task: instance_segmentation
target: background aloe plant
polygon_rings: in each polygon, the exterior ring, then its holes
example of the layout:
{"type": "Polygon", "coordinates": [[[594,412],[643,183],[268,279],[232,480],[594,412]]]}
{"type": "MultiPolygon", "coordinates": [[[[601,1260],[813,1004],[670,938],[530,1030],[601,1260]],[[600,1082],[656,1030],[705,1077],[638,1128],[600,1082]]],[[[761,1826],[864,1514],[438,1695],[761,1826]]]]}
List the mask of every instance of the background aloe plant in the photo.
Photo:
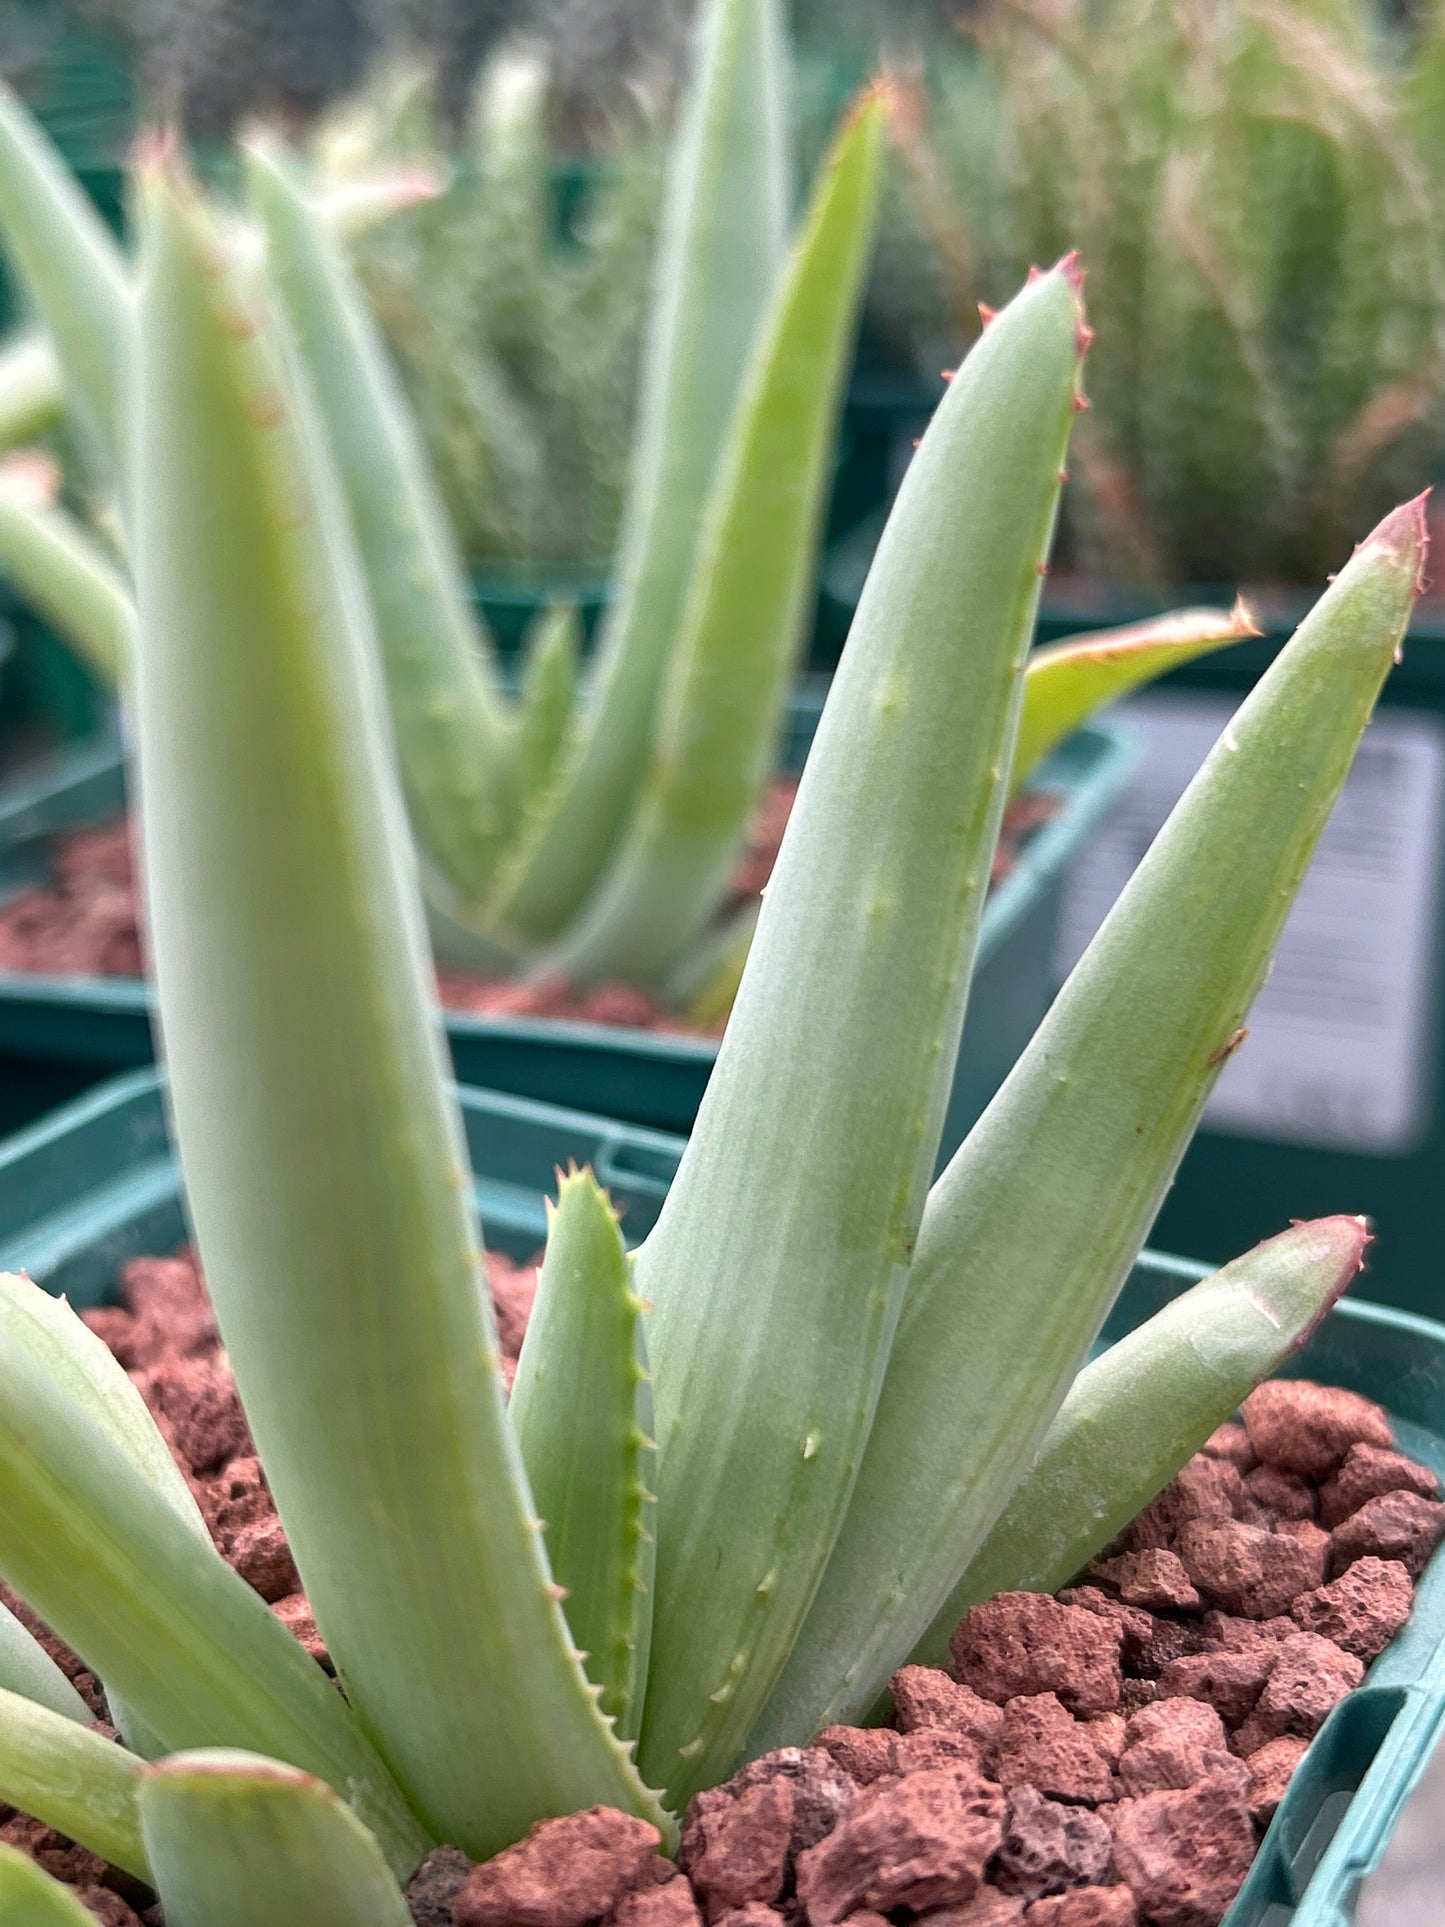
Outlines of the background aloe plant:
{"type": "MultiPolygon", "coordinates": [[[[535,626],[515,701],[501,685],[489,641],[471,607],[455,535],[441,509],[422,438],[333,228],[355,196],[309,197],[285,153],[259,139],[248,154],[248,214],[235,233],[253,274],[263,252],[290,346],[336,465],[376,631],[407,805],[435,918],[456,953],[504,970],[558,972],[577,982],[622,978],[667,997],[697,982],[696,954],[718,949],[714,920],[773,766],[780,722],[807,621],[839,407],[873,224],[890,92],[866,93],[836,137],[790,251],[786,64],[776,0],[714,0],[702,18],[697,71],[673,152],[618,565],[619,587],[589,672],[582,672],[575,618],[557,609],[535,626]]],[[[0,219],[48,320],[69,393],[116,464],[121,438],[115,387],[133,317],[126,265],[14,104],[0,103],[0,219]]],[[[114,645],[109,573],[80,567],[84,532],[12,487],[0,505],[0,559],[53,616],[66,617],[92,662],[114,645]]],[[[1131,681],[1248,632],[1247,617],[1217,614],[1127,639],[1131,681]]],[[[1062,731],[1050,707],[1060,682],[1045,674],[1030,677],[1029,758],[1062,731]]],[[[1092,658],[1081,658],[1069,679],[1068,722],[1078,721],[1092,658]]],[[[1113,674],[1098,677],[1098,697],[1118,693],[1113,674]]]]}
{"type": "Polygon", "coordinates": [[[644,106],[613,122],[603,148],[590,151],[576,208],[558,204],[564,185],[550,68],[542,55],[524,45],[496,50],[478,76],[459,140],[448,136],[432,81],[416,68],[385,74],[318,128],[310,144],[323,178],[340,180],[420,161],[446,178],[442,193],[360,241],[353,258],[414,409],[458,544],[471,562],[605,566],[616,542],[624,499],[662,173],[657,109],[644,106]]]}
{"type": "Polygon", "coordinates": [[[1319,8],[1252,0],[1068,0],[1061,7],[1000,0],[980,12],[970,36],[934,39],[916,77],[873,316],[932,378],[979,300],[995,300],[1029,261],[1077,244],[1091,264],[1091,306],[1101,339],[1091,384],[1095,410],[1074,451],[1082,486],[1074,523],[1085,558],[1147,583],[1318,579],[1350,534],[1432,476],[1445,435],[1445,134],[1436,108],[1440,31],[1438,9],[1422,9],[1410,24],[1365,0],[1319,8]]]}

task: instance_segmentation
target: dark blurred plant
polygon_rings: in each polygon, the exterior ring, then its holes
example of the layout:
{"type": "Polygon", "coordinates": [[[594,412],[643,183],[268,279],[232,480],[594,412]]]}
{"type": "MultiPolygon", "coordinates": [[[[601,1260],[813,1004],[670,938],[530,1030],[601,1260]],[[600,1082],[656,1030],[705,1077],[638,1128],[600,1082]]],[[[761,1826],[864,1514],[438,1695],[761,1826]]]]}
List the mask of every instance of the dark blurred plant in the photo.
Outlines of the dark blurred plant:
{"type": "Polygon", "coordinates": [[[873,320],[907,342],[917,368],[934,376],[978,331],[974,302],[997,297],[1029,263],[1076,244],[1090,263],[1090,301],[1100,343],[1089,381],[1094,407],[1074,450],[1082,488],[1073,525],[1085,558],[1143,580],[1319,579],[1347,530],[1432,474],[1445,430],[1445,276],[1442,272],[1445,141],[1445,17],[1438,9],[1409,34],[1363,0],[1287,5],[1258,0],[1005,0],[977,24],[975,38],[934,49],[917,84],[898,171],[913,206],[912,227],[887,222],[894,248],[881,264],[873,320]]]}
{"type": "Polygon", "coordinates": [[[625,488],[662,176],[660,141],[649,117],[636,112],[602,159],[568,177],[549,119],[556,98],[542,54],[510,47],[494,53],[478,79],[459,154],[449,154],[440,125],[435,86],[414,72],[388,75],[321,128],[315,151],[332,180],[371,173],[390,163],[419,161],[451,174],[446,192],[363,237],[357,264],[418,414],[463,551],[474,557],[519,562],[602,562],[613,550],[625,488]],[[569,212],[558,201],[574,186],[581,204],[569,212]]]}

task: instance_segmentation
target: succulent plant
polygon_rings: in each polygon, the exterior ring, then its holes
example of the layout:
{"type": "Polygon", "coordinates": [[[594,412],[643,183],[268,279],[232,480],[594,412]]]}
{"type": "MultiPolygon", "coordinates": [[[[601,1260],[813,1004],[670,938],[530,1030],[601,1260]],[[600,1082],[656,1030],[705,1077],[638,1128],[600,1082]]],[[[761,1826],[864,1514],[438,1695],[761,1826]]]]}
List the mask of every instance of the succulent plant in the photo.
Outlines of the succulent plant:
{"type": "Polygon", "coordinates": [[[907,130],[901,176],[915,189],[912,248],[889,265],[884,304],[929,376],[972,308],[1057,244],[1077,245],[1091,262],[1091,305],[1101,342],[1090,385],[1095,410],[1074,451],[1082,486],[1075,524],[1085,556],[1141,581],[1317,580],[1347,535],[1432,474],[1445,430],[1445,146],[1431,103],[1440,60],[1438,20],[1426,9],[1413,37],[1366,0],[1307,10],[1260,0],[1074,0],[1050,9],[1026,3],[993,7],[977,29],[984,45],[930,51],[927,108],[907,130]],[[919,287],[932,288],[932,312],[920,312],[919,287]]]}
{"type": "MultiPolygon", "coordinates": [[[[790,255],[782,248],[788,205],[783,59],[773,0],[716,0],[703,23],[699,70],[674,155],[620,559],[620,587],[589,675],[580,672],[576,626],[566,609],[551,612],[534,631],[517,700],[505,690],[469,602],[453,533],[439,507],[418,431],[326,215],[272,146],[251,149],[249,225],[229,224],[250,276],[265,274],[285,314],[287,341],[335,462],[376,632],[409,815],[436,924],[493,968],[562,974],[577,983],[623,979],[669,999],[698,984],[698,958],[737,951],[747,929],[715,928],[737,854],[770,775],[784,702],[804,631],[841,389],[873,218],[888,93],[866,95],[838,137],[790,255]]],[[[49,323],[74,406],[118,448],[117,374],[132,324],[133,297],[124,264],[17,111],[0,103],[0,217],[49,323]]],[[[1097,701],[1182,659],[1250,632],[1246,612],[1186,614],[1031,668],[1020,783],[1047,745],[1097,701]]],[[[97,662],[113,642],[115,610],[78,590],[115,582],[99,565],[76,584],[84,533],[15,487],[0,488],[0,561],[97,662]]],[[[524,332],[527,308],[506,323],[524,332]]]]}
{"type": "MultiPolygon", "coordinates": [[[[128,1745],[90,1733],[24,1633],[0,1624],[0,1795],[157,1885],[173,1926],[402,1924],[401,1881],[434,1840],[491,1854],[543,1816],[608,1803],[658,1825],[747,1755],[872,1708],[899,1663],[935,1651],[938,1627],[982,1566],[991,1585],[1051,1582],[1089,1557],[1316,1322],[1358,1267],[1367,1232],[1351,1217],[1298,1226],[1234,1263],[1081,1372],[1246,1012],[1408,621],[1424,552],[1422,504],[1397,510],[1363,543],[1231,723],[989,1110],[937,1182],[929,1182],[1023,703],[1023,668],[1087,341],[1072,260],[1028,284],[964,362],[906,477],[833,686],[700,1117],[657,1226],[633,1256],[590,1174],[563,1180],[510,1408],[479,1274],[480,1236],[426,972],[422,912],[343,466],[290,335],[284,261],[260,272],[163,153],[143,169],[144,264],[125,371],[126,520],[139,604],[133,679],[149,914],[175,1130],[197,1244],[250,1424],[344,1697],[208,1543],[188,1491],[119,1365],[66,1307],[19,1279],[0,1289],[0,1573],[105,1681],[128,1745]]],[[[67,1898],[7,1858],[0,1880],[64,1923],[67,1898]]]]}
{"type": "Polygon", "coordinates": [[[553,91],[547,58],[539,51],[510,45],[494,52],[479,76],[459,147],[453,149],[438,118],[434,87],[419,70],[390,72],[321,125],[311,143],[324,179],[416,160],[446,173],[444,192],[368,235],[355,249],[355,265],[414,409],[455,538],[468,559],[479,563],[603,565],[614,547],[624,500],[641,346],[662,182],[659,146],[648,116],[635,114],[591,163],[581,210],[563,230],[557,202],[558,152],[552,126],[553,91]]]}

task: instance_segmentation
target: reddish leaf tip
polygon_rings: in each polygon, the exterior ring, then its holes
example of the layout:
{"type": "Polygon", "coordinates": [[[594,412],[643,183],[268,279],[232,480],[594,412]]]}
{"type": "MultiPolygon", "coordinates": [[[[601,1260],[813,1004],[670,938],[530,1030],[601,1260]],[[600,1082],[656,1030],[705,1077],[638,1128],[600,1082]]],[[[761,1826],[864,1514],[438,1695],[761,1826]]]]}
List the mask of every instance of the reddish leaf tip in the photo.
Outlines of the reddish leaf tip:
{"type": "Polygon", "coordinates": [[[1422,594],[1425,584],[1425,568],[1429,547],[1429,539],[1426,506],[1431,490],[1427,489],[1390,512],[1358,547],[1379,549],[1401,564],[1414,566],[1414,593],[1422,594]]]}

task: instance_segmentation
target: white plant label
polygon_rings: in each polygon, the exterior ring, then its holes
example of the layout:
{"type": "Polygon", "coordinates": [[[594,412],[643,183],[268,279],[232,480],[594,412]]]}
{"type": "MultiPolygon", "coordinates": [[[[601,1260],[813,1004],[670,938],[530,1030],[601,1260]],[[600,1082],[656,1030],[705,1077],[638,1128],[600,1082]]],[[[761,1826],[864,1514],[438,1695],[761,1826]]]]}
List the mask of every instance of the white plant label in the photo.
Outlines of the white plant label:
{"type": "MultiPolygon", "coordinates": [[[[1445,796],[1445,732],[1430,717],[1386,709],[1371,724],[1280,941],[1273,969],[1249,1016],[1247,1039],[1224,1068],[1204,1114],[1208,1128],[1229,1134],[1390,1156],[1415,1148],[1430,1131],[1435,1045],[1434,952],[1445,796]]],[[[1061,978],[1080,954],[1229,718],[1234,703],[1209,694],[1153,694],[1129,701],[1119,712],[1146,744],[1143,760],[1120,810],[1075,868],[1066,894],[1057,959],[1061,978]]]]}

